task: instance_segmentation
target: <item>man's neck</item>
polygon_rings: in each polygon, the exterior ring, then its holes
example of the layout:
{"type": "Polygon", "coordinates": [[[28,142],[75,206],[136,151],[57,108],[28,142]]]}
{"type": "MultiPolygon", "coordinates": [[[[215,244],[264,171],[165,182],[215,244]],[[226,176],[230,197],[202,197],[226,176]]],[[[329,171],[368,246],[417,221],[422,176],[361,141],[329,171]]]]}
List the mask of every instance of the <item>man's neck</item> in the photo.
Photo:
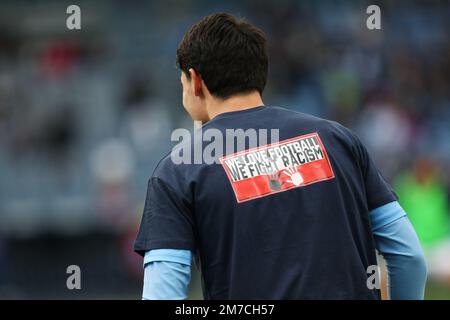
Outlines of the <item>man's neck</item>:
{"type": "Polygon", "coordinates": [[[233,96],[227,99],[223,100],[215,99],[210,102],[207,106],[207,111],[209,120],[213,119],[213,118],[222,113],[245,110],[265,105],[264,104],[260,94],[256,91],[246,94],[233,96]]]}

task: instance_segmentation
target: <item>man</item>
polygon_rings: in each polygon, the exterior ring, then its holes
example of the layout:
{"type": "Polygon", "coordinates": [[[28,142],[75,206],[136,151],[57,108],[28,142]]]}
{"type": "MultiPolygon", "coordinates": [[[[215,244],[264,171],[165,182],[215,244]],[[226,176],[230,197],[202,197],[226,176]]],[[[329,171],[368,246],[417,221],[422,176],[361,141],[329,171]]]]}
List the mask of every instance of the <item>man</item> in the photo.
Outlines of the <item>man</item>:
{"type": "MultiPolygon", "coordinates": [[[[390,286],[389,291],[391,299],[423,299],[426,276],[426,266],[418,239],[395,194],[378,171],[362,143],[354,133],[337,123],[276,107],[264,106],[261,96],[266,83],[268,67],[265,35],[251,24],[222,13],[205,17],[187,32],[177,49],[177,63],[180,68],[184,107],[193,119],[203,123],[202,131],[215,129],[226,137],[229,129],[257,130],[279,129],[279,142],[258,141],[258,148],[250,148],[249,143],[217,155],[218,163],[174,163],[171,154],[162,159],[149,181],[146,202],[140,229],[134,249],[144,256],[144,299],[186,299],[192,258],[196,258],[202,273],[204,297],[208,299],[380,299],[380,291],[368,284],[368,271],[377,264],[376,249],[387,259],[390,286]]],[[[197,141],[190,144],[193,150],[197,141]]]]}

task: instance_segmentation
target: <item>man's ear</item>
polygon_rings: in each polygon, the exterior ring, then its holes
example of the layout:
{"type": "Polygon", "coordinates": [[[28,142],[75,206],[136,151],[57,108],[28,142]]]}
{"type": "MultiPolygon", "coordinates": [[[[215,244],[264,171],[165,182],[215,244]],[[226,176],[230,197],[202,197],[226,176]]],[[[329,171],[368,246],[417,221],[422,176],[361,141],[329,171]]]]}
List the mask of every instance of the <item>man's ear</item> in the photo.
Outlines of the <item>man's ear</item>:
{"type": "Polygon", "coordinates": [[[190,68],[189,71],[190,76],[191,80],[191,84],[193,87],[193,91],[195,95],[196,96],[200,97],[203,96],[204,92],[203,94],[202,83],[203,81],[200,75],[192,68],[190,68]]]}

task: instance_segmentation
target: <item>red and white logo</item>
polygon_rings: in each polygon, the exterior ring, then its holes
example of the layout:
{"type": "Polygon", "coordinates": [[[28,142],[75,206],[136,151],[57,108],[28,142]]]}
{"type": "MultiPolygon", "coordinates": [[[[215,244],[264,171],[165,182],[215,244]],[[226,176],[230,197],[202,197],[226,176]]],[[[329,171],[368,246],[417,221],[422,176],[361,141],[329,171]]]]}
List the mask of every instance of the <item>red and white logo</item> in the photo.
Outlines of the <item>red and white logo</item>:
{"type": "Polygon", "coordinates": [[[228,155],[219,159],[229,179],[235,194],[236,198],[239,203],[295,188],[306,186],[320,181],[329,180],[335,177],[325,148],[318,133],[311,133],[270,144],[228,155]]]}

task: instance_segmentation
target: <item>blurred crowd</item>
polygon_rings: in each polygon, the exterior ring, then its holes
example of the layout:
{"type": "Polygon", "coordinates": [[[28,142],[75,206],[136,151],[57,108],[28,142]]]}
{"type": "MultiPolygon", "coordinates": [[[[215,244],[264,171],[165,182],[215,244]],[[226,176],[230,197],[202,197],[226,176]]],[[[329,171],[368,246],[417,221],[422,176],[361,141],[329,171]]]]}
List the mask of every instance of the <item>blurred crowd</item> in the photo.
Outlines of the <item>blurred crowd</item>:
{"type": "Polygon", "coordinates": [[[354,129],[366,145],[386,178],[395,188],[418,233],[429,259],[431,276],[450,285],[450,44],[450,4],[446,1],[381,1],[382,30],[367,30],[367,1],[198,1],[78,1],[82,15],[82,29],[70,31],[65,24],[67,3],[63,1],[4,1],[0,3],[0,275],[8,253],[7,239],[20,239],[31,242],[48,233],[64,236],[79,236],[91,232],[108,232],[119,237],[118,245],[131,274],[137,275],[140,262],[129,249],[139,221],[148,179],[158,160],[171,149],[170,134],[174,128],[193,126],[182,108],[179,72],[175,66],[175,50],[185,31],[202,16],[212,12],[226,11],[248,19],[266,31],[269,41],[269,81],[264,98],[267,105],[277,105],[335,120],[354,129]]]}

